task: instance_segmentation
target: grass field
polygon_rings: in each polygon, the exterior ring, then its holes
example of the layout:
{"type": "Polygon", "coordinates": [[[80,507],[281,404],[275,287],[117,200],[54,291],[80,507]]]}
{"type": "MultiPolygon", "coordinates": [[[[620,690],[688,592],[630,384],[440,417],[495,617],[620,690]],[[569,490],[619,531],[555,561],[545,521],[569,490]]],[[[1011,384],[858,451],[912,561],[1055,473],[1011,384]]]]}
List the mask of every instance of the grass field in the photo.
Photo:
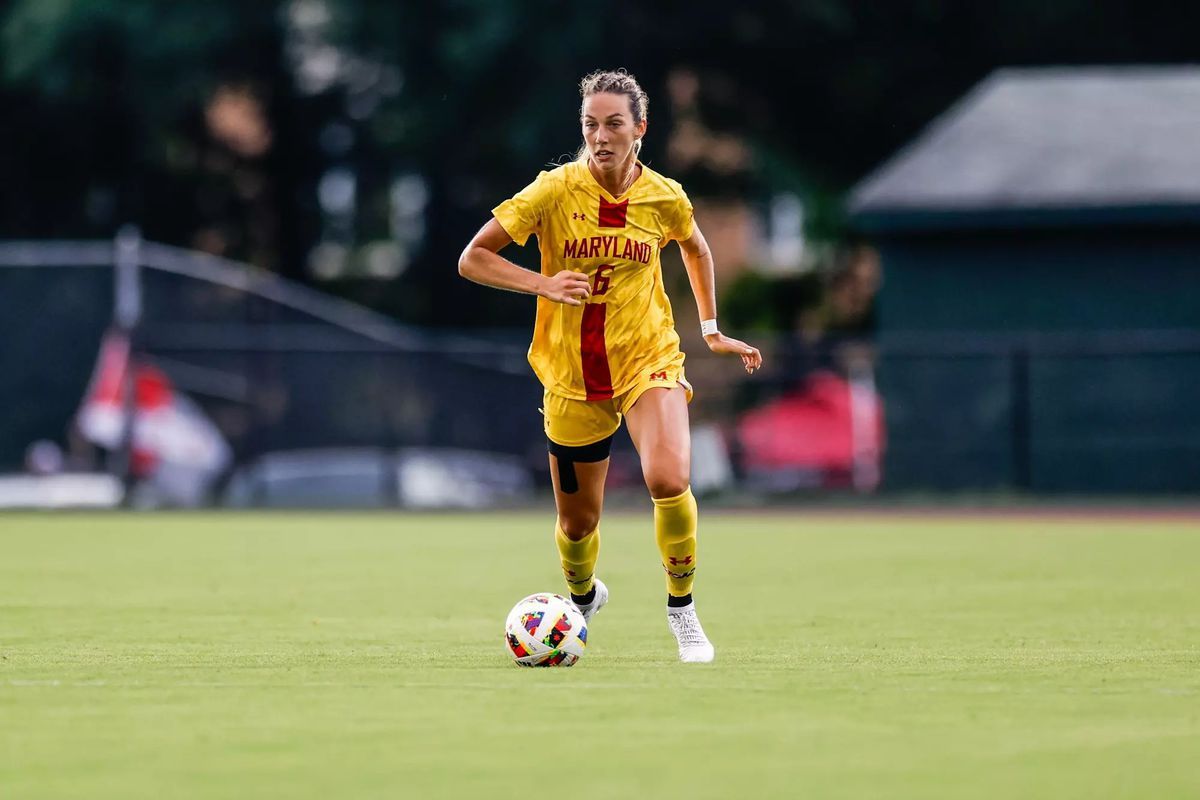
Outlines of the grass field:
{"type": "Polygon", "coordinates": [[[698,608],[718,651],[714,665],[678,665],[663,615],[663,585],[647,514],[606,518],[600,566],[614,598],[593,624],[587,657],[571,670],[523,670],[510,665],[499,636],[508,606],[529,592],[560,587],[547,515],[0,515],[0,798],[286,797],[678,798],[841,797],[1200,797],[1200,519],[710,514],[702,519],[698,608]]]}

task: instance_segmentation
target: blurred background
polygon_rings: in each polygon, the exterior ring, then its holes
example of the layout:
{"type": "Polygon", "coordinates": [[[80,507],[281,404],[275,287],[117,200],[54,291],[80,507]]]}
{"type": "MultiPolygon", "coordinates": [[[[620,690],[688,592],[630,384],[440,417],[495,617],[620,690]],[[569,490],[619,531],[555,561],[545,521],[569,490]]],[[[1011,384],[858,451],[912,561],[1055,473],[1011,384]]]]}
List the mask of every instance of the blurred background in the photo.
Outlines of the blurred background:
{"type": "MultiPolygon", "coordinates": [[[[1156,0],[917,1],[783,0],[750,4],[493,2],[7,0],[0,12],[0,506],[193,506],[486,507],[548,500],[539,386],[525,362],[534,298],[477,287],[456,275],[457,255],[494,206],[578,147],[578,79],[595,68],[628,68],[651,96],[644,162],[684,184],[716,257],[721,327],[762,347],[767,368],[748,378],[734,362],[707,357],[677,247],[662,262],[697,394],[693,411],[695,488],[730,504],[885,497],[1180,497],[1200,491],[1200,147],[1200,91],[1195,6],[1156,0]]],[[[615,496],[643,497],[636,456],[622,433],[610,473],[615,496]]],[[[534,244],[504,255],[535,268],[534,244]]]]}

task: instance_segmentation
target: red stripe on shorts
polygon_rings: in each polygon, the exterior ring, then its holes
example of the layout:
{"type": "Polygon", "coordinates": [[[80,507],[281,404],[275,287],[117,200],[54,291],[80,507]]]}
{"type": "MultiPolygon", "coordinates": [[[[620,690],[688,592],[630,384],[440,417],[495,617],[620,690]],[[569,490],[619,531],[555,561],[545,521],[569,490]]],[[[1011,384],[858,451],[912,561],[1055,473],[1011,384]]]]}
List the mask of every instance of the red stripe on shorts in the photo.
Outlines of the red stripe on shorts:
{"type": "Polygon", "coordinates": [[[582,365],[587,401],[611,399],[613,395],[611,376],[607,357],[605,337],[606,303],[594,303],[584,306],[581,327],[581,347],[582,365]]]}
{"type": "Polygon", "coordinates": [[[618,203],[610,203],[600,196],[599,203],[599,228],[625,228],[627,223],[628,200],[618,203]]]}

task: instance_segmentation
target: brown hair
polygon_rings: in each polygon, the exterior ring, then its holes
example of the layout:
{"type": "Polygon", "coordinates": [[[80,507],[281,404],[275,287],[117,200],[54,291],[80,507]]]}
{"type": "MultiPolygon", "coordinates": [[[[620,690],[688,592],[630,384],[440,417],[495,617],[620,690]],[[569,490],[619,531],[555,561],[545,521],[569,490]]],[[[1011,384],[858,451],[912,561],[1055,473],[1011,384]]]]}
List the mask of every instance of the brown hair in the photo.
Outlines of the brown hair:
{"type": "MultiPolygon", "coordinates": [[[[637,81],[635,77],[623,69],[609,71],[599,70],[586,75],[580,82],[580,96],[584,99],[595,94],[606,93],[625,95],[629,99],[631,114],[635,125],[647,119],[648,96],[637,81]]],[[[588,151],[585,144],[577,153],[576,159],[586,162],[588,151]]],[[[640,152],[643,141],[639,138],[633,143],[635,158],[640,152]]]]}

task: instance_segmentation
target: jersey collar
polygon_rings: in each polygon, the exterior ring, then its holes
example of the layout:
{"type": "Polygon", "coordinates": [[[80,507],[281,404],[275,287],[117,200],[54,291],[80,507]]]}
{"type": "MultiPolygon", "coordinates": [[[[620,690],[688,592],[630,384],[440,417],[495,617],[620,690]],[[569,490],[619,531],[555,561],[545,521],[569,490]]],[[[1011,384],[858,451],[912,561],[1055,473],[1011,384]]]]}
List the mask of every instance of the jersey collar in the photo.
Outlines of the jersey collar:
{"type": "Polygon", "coordinates": [[[588,161],[582,162],[582,167],[587,177],[587,180],[601,192],[612,203],[620,202],[622,198],[628,198],[641,184],[647,172],[647,168],[638,158],[635,163],[642,169],[633,182],[625,192],[618,197],[614,197],[599,183],[591,172],[588,161]]]}

